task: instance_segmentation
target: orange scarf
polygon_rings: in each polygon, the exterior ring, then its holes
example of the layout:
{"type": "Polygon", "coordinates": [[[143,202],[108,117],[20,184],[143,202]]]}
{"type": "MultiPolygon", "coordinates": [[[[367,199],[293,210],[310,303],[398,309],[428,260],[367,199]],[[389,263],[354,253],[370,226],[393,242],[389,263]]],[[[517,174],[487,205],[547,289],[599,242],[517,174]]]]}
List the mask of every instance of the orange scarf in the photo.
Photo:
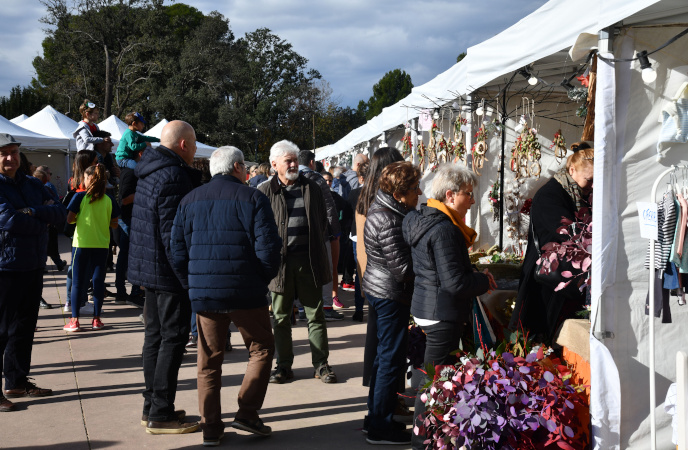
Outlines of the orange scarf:
{"type": "Polygon", "coordinates": [[[428,199],[427,206],[437,209],[447,215],[451,220],[460,230],[464,237],[467,249],[472,245],[477,237],[477,232],[465,224],[463,217],[460,217],[456,211],[450,208],[440,201],[435,199],[428,199]]]}

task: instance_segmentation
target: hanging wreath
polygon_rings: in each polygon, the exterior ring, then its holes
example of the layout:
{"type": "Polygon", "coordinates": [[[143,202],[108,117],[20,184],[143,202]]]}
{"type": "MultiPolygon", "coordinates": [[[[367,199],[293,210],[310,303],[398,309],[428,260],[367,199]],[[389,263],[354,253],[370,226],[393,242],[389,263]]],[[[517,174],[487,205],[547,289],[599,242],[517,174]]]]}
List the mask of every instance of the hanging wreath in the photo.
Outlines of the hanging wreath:
{"type": "Polygon", "coordinates": [[[472,148],[473,164],[473,170],[477,175],[481,175],[480,171],[483,169],[484,163],[487,159],[485,155],[488,149],[487,142],[487,138],[488,134],[484,126],[481,126],[478,130],[475,135],[476,141],[472,148]]]}
{"type": "Polygon", "coordinates": [[[550,149],[554,149],[554,154],[557,162],[561,162],[562,160],[566,158],[567,150],[566,146],[566,142],[561,132],[560,128],[555,134],[550,149]]]}
{"type": "Polygon", "coordinates": [[[419,166],[422,170],[425,163],[426,148],[423,142],[422,134],[421,136],[419,133],[418,138],[419,141],[417,149],[419,161],[419,166]]]}
{"type": "Polygon", "coordinates": [[[413,147],[412,140],[410,134],[410,129],[406,127],[405,133],[401,141],[402,143],[402,148],[401,153],[404,158],[404,159],[411,155],[412,151],[412,145],[413,147]]]}

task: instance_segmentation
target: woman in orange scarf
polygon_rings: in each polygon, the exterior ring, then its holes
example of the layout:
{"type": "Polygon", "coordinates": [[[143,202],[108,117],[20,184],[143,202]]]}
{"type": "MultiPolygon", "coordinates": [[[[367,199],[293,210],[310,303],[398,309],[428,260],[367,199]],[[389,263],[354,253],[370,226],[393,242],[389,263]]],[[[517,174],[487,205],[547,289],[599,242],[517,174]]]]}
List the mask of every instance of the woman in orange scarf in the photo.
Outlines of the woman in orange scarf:
{"type": "MultiPolygon", "coordinates": [[[[407,214],[403,223],[404,238],[411,248],[415,281],[411,307],[411,312],[416,322],[426,334],[426,348],[424,356],[424,365],[450,365],[456,363],[456,357],[450,354],[459,348],[459,343],[464,327],[470,326],[472,298],[497,287],[493,277],[487,270],[479,272],[474,269],[469,258],[468,249],[475,240],[477,233],[465,224],[465,215],[475,201],[473,191],[477,176],[461,165],[446,164],[439,168],[430,188],[426,193],[429,197],[426,205],[422,205],[420,211],[413,211],[407,214]]],[[[423,392],[419,390],[415,405],[413,449],[423,449],[423,433],[415,434],[416,427],[422,427],[425,406],[421,398],[423,392]]],[[[425,376],[418,386],[423,387],[429,380],[425,376]]]]}

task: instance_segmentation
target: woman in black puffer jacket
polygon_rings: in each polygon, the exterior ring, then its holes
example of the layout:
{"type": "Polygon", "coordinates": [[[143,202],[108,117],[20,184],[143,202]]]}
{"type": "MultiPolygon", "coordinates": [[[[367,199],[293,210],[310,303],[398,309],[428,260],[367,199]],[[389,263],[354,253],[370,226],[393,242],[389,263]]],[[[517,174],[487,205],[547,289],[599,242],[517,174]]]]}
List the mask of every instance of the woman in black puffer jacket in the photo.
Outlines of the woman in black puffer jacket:
{"type": "MultiPolygon", "coordinates": [[[[458,348],[464,326],[470,326],[472,298],[497,287],[489,271],[478,272],[471,266],[468,251],[478,234],[465,224],[465,215],[474,202],[473,188],[478,178],[464,166],[445,164],[439,168],[428,194],[428,204],[421,207],[420,212],[411,211],[403,221],[404,238],[411,247],[415,278],[411,312],[416,322],[426,334],[426,347],[423,365],[453,365],[457,358],[450,354],[458,348]]],[[[419,390],[429,381],[425,375],[419,385],[419,389],[414,409],[415,425],[421,429],[424,415],[418,416],[426,409],[419,390]]],[[[423,449],[425,437],[421,435],[413,435],[413,449],[423,449]]]]}
{"type": "Polygon", "coordinates": [[[399,376],[404,370],[407,348],[407,331],[414,278],[410,248],[402,236],[402,222],[407,213],[417,206],[419,194],[420,170],[409,162],[396,162],[386,167],[382,172],[376,197],[368,211],[364,229],[364,236],[367,260],[362,286],[371,308],[375,311],[378,341],[377,352],[371,376],[368,401],[367,442],[375,444],[393,443],[398,444],[411,443],[411,436],[404,425],[393,421],[393,416],[397,403],[397,389],[399,376]]]}

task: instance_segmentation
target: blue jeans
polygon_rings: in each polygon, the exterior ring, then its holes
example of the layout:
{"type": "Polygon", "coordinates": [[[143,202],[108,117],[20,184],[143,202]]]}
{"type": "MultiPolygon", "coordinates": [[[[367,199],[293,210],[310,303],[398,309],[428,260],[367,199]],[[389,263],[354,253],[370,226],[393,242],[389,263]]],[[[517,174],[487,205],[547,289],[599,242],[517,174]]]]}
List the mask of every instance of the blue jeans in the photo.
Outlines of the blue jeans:
{"type": "Polygon", "coordinates": [[[119,167],[123,168],[127,167],[125,168],[135,169],[137,165],[136,161],[132,159],[117,159],[117,163],[119,167]]]}
{"type": "MultiPolygon", "coordinates": [[[[125,284],[127,276],[128,266],[128,261],[130,242],[129,229],[129,225],[120,219],[118,222],[119,224],[119,245],[120,251],[117,259],[116,270],[116,276],[115,283],[117,295],[126,295],[126,288],[125,284]]],[[[131,294],[132,296],[140,295],[141,291],[140,287],[136,285],[132,285],[131,294]]]]}
{"type": "MultiPolygon", "coordinates": [[[[365,298],[362,296],[360,284],[360,276],[357,272],[354,278],[355,292],[355,310],[363,312],[364,301],[365,303],[365,298]]],[[[353,252],[356,270],[358,270],[357,251],[356,246],[356,242],[351,241],[353,248],[353,252]]]]}
{"type": "MultiPolygon", "coordinates": [[[[75,248],[72,264],[73,270],[72,292],[71,294],[72,298],[80,298],[87,295],[89,280],[92,279],[93,283],[93,291],[94,317],[99,317],[104,299],[106,268],[108,252],[108,248],[75,248]]],[[[72,306],[72,318],[79,318],[79,307],[72,306]]]]}
{"type": "MultiPolygon", "coordinates": [[[[72,247],[71,252],[71,262],[68,268],[67,273],[66,283],[67,297],[66,304],[71,305],[71,297],[73,281],[73,276],[74,254],[76,248],[72,247]]],[[[82,293],[78,307],[83,306],[88,302],[88,297],[87,290],[82,293]]]]}
{"type": "Polygon", "coordinates": [[[388,299],[374,297],[368,294],[369,307],[377,312],[377,336],[378,340],[377,353],[374,362],[370,382],[368,401],[369,420],[370,432],[374,434],[381,434],[393,432],[393,415],[398,402],[397,389],[399,385],[399,376],[404,373],[407,351],[408,334],[407,330],[410,313],[410,306],[388,299]]]}

